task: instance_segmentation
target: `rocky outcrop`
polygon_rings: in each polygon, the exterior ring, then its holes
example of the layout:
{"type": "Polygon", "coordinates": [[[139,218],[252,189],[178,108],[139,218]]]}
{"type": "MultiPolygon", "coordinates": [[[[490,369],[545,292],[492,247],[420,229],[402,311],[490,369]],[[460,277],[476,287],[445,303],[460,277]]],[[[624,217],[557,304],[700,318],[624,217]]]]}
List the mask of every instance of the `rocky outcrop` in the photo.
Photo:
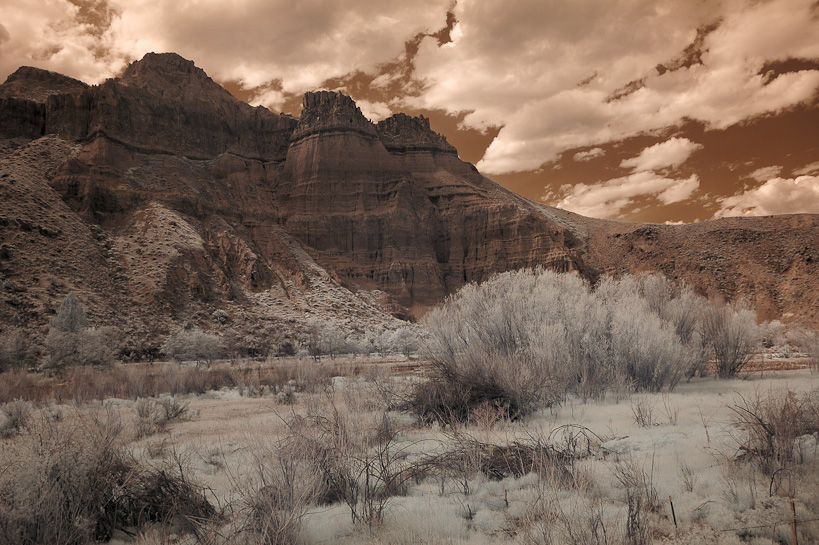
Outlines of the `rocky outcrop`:
{"type": "Polygon", "coordinates": [[[12,75],[0,90],[2,135],[6,137],[25,136],[31,138],[54,133],[67,140],[86,141],[102,136],[136,151],[177,155],[198,159],[211,159],[227,152],[268,161],[283,160],[296,120],[287,116],[274,114],[265,108],[254,108],[235,99],[192,63],[174,54],[150,54],[129,66],[122,78],[109,80],[100,85],[91,87],[66,77],[31,68],[18,75],[12,75]]]}
{"type": "Polygon", "coordinates": [[[379,137],[387,150],[391,152],[428,151],[457,154],[457,150],[452,145],[448,143],[445,137],[431,130],[429,120],[423,116],[413,117],[403,113],[399,113],[379,122],[376,127],[379,137]]]}
{"type": "Polygon", "coordinates": [[[343,131],[344,132],[356,132],[363,135],[376,137],[376,132],[374,124],[366,119],[350,97],[337,92],[325,91],[307,92],[303,99],[303,110],[292,138],[295,141],[310,135],[343,131]]]}
{"type": "Polygon", "coordinates": [[[32,67],[23,66],[10,75],[0,87],[0,98],[12,97],[29,101],[43,105],[51,95],[60,94],[78,94],[89,86],[83,82],[54,72],[32,67]]]}
{"type": "Polygon", "coordinates": [[[12,73],[0,87],[0,137],[11,138],[37,138],[45,134],[47,102],[52,95],[63,94],[70,95],[77,94],[88,87],[85,83],[50,71],[24,66],[12,73]]]}
{"type": "Polygon", "coordinates": [[[122,77],[97,86],[36,84],[48,91],[43,102],[34,102],[18,84],[1,86],[0,119],[11,119],[2,136],[33,139],[21,147],[18,140],[0,140],[0,191],[5,209],[0,218],[0,274],[10,288],[0,298],[0,319],[19,313],[24,322],[42,325],[67,291],[77,290],[98,320],[125,328],[136,322],[151,331],[167,332],[172,325],[208,322],[216,309],[224,310],[232,327],[254,328],[261,323],[286,330],[316,317],[333,316],[349,330],[388,320],[385,312],[404,317],[417,316],[466,283],[483,280],[497,272],[534,265],[578,274],[594,282],[602,275],[656,270],[690,283],[703,292],[751,300],[763,316],[819,322],[818,216],[715,221],[687,226],[644,225],[595,220],[536,204],[504,189],[458,158],[457,151],[422,118],[398,114],[375,125],[366,119],[349,96],[327,91],[306,94],[299,120],[247,105],[233,98],[192,63],[174,54],[150,55],[130,66],[122,77]]]}

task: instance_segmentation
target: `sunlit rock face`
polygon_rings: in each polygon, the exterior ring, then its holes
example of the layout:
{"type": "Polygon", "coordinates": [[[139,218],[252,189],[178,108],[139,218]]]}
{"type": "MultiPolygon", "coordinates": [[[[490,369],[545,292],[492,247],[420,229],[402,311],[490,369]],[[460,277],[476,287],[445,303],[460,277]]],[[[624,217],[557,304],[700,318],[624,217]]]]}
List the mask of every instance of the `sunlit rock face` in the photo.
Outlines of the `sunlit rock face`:
{"type": "Polygon", "coordinates": [[[655,270],[693,284],[699,291],[748,300],[765,316],[817,322],[819,223],[814,215],[717,221],[687,226],[644,225],[595,220],[536,204],[507,191],[458,158],[457,150],[423,118],[397,114],[376,124],[365,118],[350,97],[326,90],[305,95],[300,119],[252,107],[234,98],[191,62],[173,54],[150,54],[130,66],[121,77],[93,87],[51,72],[23,67],[0,86],[0,188],[4,211],[0,212],[0,272],[10,285],[27,288],[6,290],[0,314],[42,327],[68,291],[77,291],[100,322],[127,327],[136,320],[151,332],[168,331],[172,325],[207,322],[214,309],[229,309],[232,327],[250,329],[267,320],[282,328],[318,315],[333,317],[350,328],[365,328],[396,316],[414,318],[466,283],[484,280],[496,272],[534,266],[575,273],[595,282],[601,275],[655,270]]]}

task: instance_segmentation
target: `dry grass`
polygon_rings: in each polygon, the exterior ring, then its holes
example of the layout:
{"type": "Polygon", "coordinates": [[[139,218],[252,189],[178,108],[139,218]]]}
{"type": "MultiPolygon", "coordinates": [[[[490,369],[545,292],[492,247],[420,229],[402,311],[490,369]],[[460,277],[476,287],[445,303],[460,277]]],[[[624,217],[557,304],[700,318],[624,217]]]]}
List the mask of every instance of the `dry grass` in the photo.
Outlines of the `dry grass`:
{"type": "MultiPolygon", "coordinates": [[[[473,409],[472,421],[445,427],[425,425],[395,403],[419,381],[375,372],[329,380],[320,362],[302,371],[286,365],[271,371],[256,364],[221,368],[245,380],[244,385],[205,396],[178,398],[166,395],[135,401],[113,401],[103,408],[97,403],[48,409],[31,405],[32,417],[9,438],[0,440],[0,466],[14,458],[17,465],[0,467],[1,497],[0,520],[13,511],[16,529],[23,509],[33,509],[25,496],[46,473],[43,467],[56,464],[69,482],[93,482],[99,491],[119,479],[128,499],[100,525],[128,542],[120,528],[132,533],[140,544],[193,543],[222,544],[411,543],[413,538],[429,543],[644,544],[662,540],[671,544],[713,542],[716,530],[772,523],[765,529],[722,533],[733,540],[746,531],[760,542],[771,542],[771,526],[789,514],[777,512],[785,494],[795,498],[801,543],[819,536],[819,525],[809,522],[819,511],[815,442],[804,434],[796,438],[789,468],[767,476],[750,454],[734,459],[730,439],[745,439],[745,428],[731,420],[731,393],[738,390],[746,400],[755,400],[754,382],[694,379],[672,394],[642,394],[630,401],[568,399],[564,405],[512,421],[487,404],[473,409]],[[43,461],[32,453],[34,433],[42,435],[42,421],[69,435],[64,449],[51,438],[43,442],[43,461]],[[105,434],[94,429],[120,428],[105,456],[122,460],[127,471],[107,466],[88,445],[106,445],[105,434]],[[653,406],[652,426],[637,426],[631,406],[640,402],[653,406]],[[680,526],[675,532],[665,498],[673,493],[680,526]],[[292,405],[279,405],[273,393],[293,391],[292,405]],[[68,471],[58,452],[72,459],[77,469],[68,471]],[[149,431],[134,441],[143,419],[149,431]],[[697,412],[709,415],[707,433],[697,412]],[[258,380],[263,396],[250,395],[258,380]],[[208,485],[207,503],[197,481],[208,485]],[[93,463],[101,475],[87,476],[93,463]],[[137,518],[130,505],[146,515],[137,518]]],[[[68,501],[83,532],[75,544],[96,540],[88,514],[68,501]]],[[[774,398],[788,393],[781,378],[763,382],[776,386],[774,398]]],[[[96,496],[77,486],[77,495],[93,505],[96,496]]],[[[809,411],[773,410],[806,420],[809,411]]],[[[812,399],[807,394],[794,393],[796,401],[812,399]]],[[[799,381],[816,379],[803,370],[799,381]]]]}
{"type": "Polygon", "coordinates": [[[762,393],[758,391],[748,398],[740,396],[735,404],[731,407],[734,423],[740,431],[738,438],[739,457],[747,459],[758,465],[764,474],[769,475],[798,463],[803,463],[806,457],[800,446],[806,437],[814,437],[814,441],[819,438],[819,390],[800,395],[790,390],[783,391],[762,393]]]}
{"type": "Polygon", "coordinates": [[[152,364],[136,363],[115,365],[109,368],[83,367],[70,367],[55,375],[21,371],[13,371],[0,374],[0,404],[20,399],[41,403],[52,401],[58,403],[70,401],[80,404],[110,398],[133,399],[159,396],[163,394],[179,395],[203,393],[224,388],[237,388],[241,395],[259,396],[269,392],[275,394],[287,387],[297,392],[316,391],[327,387],[335,369],[310,361],[274,361],[244,366],[214,365],[209,367],[183,365],[176,363],[156,363],[152,364]]]}

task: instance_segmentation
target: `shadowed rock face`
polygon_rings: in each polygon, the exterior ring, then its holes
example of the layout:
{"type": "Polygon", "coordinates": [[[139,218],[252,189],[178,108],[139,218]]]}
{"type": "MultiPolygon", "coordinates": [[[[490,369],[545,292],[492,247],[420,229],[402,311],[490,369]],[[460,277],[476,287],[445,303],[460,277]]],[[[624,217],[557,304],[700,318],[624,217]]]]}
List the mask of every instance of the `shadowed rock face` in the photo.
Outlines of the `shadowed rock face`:
{"type": "Polygon", "coordinates": [[[36,68],[24,66],[12,73],[0,88],[0,137],[12,138],[16,137],[29,138],[37,138],[45,134],[46,104],[50,96],[61,94],[78,94],[88,87],[85,83],[56,73],[36,68]]]}
{"type": "Polygon", "coordinates": [[[693,284],[699,291],[749,299],[764,316],[817,322],[819,223],[816,215],[724,220],[685,226],[631,224],[590,219],[530,202],[500,187],[458,158],[457,151],[423,118],[398,114],[375,125],[364,117],[350,97],[327,91],[306,94],[300,120],[252,107],[233,98],[191,62],[173,54],[151,54],[131,65],[121,77],[94,87],[48,72],[22,68],[0,87],[0,195],[5,209],[0,214],[0,273],[15,289],[4,292],[0,315],[42,327],[67,291],[78,291],[99,323],[145,324],[135,335],[167,331],[172,324],[206,323],[213,309],[228,309],[234,326],[250,330],[265,322],[285,329],[316,315],[335,317],[347,329],[368,327],[388,319],[385,314],[416,316],[467,282],[484,280],[494,273],[533,265],[575,272],[593,281],[601,275],[655,270],[693,284]]]}

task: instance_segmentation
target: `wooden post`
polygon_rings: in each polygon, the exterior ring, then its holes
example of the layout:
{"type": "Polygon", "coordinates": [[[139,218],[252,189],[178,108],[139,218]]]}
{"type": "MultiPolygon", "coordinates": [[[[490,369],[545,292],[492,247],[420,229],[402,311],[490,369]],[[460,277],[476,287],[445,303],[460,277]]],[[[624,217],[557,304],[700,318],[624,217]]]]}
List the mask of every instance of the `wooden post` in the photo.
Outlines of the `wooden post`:
{"type": "Polygon", "coordinates": [[[790,504],[791,505],[792,517],[792,541],[793,545],[798,545],[797,528],[796,516],[795,509],[794,501],[792,498],[790,504]]]}
{"type": "Polygon", "coordinates": [[[672,498],[669,494],[669,501],[671,509],[673,521],[675,525],[675,528],[678,527],[674,508],[672,498]]]}

